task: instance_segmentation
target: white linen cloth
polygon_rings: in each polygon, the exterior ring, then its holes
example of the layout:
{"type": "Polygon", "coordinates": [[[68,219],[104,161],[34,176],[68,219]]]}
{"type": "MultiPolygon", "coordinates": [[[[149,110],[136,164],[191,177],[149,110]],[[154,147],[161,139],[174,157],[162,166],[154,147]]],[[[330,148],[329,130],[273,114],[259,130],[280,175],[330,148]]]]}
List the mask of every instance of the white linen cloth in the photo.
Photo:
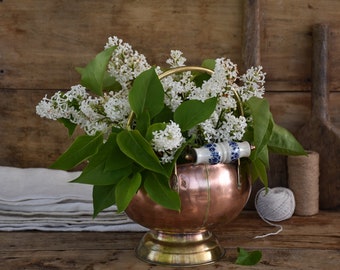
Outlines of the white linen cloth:
{"type": "Polygon", "coordinates": [[[146,231],[147,229],[133,222],[123,213],[117,213],[117,208],[113,206],[103,211],[94,219],[92,217],[93,212],[92,199],[92,186],[84,184],[70,183],[69,181],[74,179],[80,175],[80,172],[70,172],[41,168],[20,168],[0,166],[0,231],[18,231],[29,230],[54,231],[146,231]]]}

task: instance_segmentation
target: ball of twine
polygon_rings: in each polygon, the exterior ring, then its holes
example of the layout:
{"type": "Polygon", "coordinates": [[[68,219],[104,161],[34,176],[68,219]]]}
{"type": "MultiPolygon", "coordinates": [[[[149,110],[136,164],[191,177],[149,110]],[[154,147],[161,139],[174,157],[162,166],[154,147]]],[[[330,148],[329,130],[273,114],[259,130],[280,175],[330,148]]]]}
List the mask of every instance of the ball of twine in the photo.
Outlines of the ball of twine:
{"type": "Polygon", "coordinates": [[[289,218],[293,215],[295,208],[295,199],[293,194],[291,190],[287,188],[281,187],[276,187],[271,189],[269,187],[267,193],[264,187],[256,194],[255,201],[255,206],[258,212],[261,216],[267,220],[272,221],[281,221],[285,220],[289,218]]]}
{"type": "Polygon", "coordinates": [[[255,206],[258,213],[261,218],[267,223],[272,226],[278,227],[279,229],[277,232],[255,237],[256,238],[260,238],[280,233],[283,229],[281,225],[274,224],[268,221],[279,222],[288,219],[293,215],[295,208],[295,200],[293,192],[290,189],[282,187],[277,187],[269,189],[262,188],[258,191],[255,198],[255,206]]]}

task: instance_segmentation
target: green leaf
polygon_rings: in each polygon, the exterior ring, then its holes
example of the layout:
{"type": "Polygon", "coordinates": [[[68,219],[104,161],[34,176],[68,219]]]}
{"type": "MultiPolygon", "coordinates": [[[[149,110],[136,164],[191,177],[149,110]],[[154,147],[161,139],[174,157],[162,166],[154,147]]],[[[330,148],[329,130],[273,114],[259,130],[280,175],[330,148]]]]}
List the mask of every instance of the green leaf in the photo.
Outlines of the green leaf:
{"type": "Polygon", "coordinates": [[[80,176],[71,182],[78,183],[96,185],[108,185],[117,184],[122,178],[126,177],[132,173],[132,166],[129,166],[115,170],[111,171],[105,170],[105,163],[95,162],[90,162],[87,167],[83,170],[80,176]]]}
{"type": "Polygon", "coordinates": [[[262,253],[263,252],[255,250],[257,251],[248,252],[245,250],[241,248],[237,248],[238,252],[238,256],[236,261],[235,263],[239,265],[256,265],[261,260],[262,256],[262,253]]]}
{"type": "Polygon", "coordinates": [[[268,148],[269,147],[265,146],[261,149],[263,150],[259,153],[258,152],[257,158],[260,159],[263,164],[267,168],[269,168],[269,153],[268,148]]]}
{"type": "Polygon", "coordinates": [[[207,68],[211,70],[214,70],[215,69],[215,65],[216,63],[215,59],[205,59],[202,63],[202,67],[207,68]]]}
{"type": "Polygon", "coordinates": [[[132,171],[132,163],[134,162],[121,152],[117,144],[116,140],[117,134],[111,134],[105,144],[102,144],[99,148],[97,153],[91,157],[90,157],[88,165],[85,168],[82,173],[74,182],[87,184],[98,185],[106,185],[115,184],[121,179],[129,175],[132,171]]]}
{"type": "Polygon", "coordinates": [[[215,109],[217,102],[217,98],[211,98],[203,102],[196,100],[188,100],[184,102],[180,105],[178,107],[174,113],[174,121],[179,124],[182,131],[186,131],[192,128],[198,124],[208,119],[215,109]]]}
{"type": "Polygon", "coordinates": [[[272,120],[272,116],[270,111],[268,102],[267,100],[255,97],[251,97],[246,103],[246,104],[250,110],[253,120],[253,130],[254,142],[253,142],[256,147],[252,154],[256,159],[257,154],[261,152],[263,148],[267,145],[270,138],[274,124],[272,120]]]}
{"type": "Polygon", "coordinates": [[[150,123],[150,116],[148,112],[149,111],[145,111],[141,113],[136,120],[136,125],[135,129],[139,130],[142,135],[146,134],[148,127],[149,129],[150,123]]]}
{"type": "Polygon", "coordinates": [[[108,139],[104,145],[99,149],[96,159],[99,161],[97,162],[103,162],[105,165],[105,171],[111,171],[130,166],[133,162],[133,160],[131,159],[123,153],[120,149],[116,140],[117,136],[117,134],[115,133],[111,133],[108,139]]]}
{"type": "Polygon", "coordinates": [[[103,134],[98,134],[94,136],[90,136],[86,135],[78,136],[73,143],[56,161],[56,162],[51,165],[51,168],[56,169],[68,170],[88,159],[97,152],[98,148],[102,145],[103,141],[103,134]]]}
{"type": "Polygon", "coordinates": [[[116,204],[118,209],[118,213],[124,211],[138,190],[141,184],[141,174],[137,172],[132,175],[132,176],[121,179],[118,184],[117,184],[115,193],[116,199],[116,204]]]}
{"type": "Polygon", "coordinates": [[[181,205],[179,194],[175,191],[170,188],[169,183],[169,179],[159,174],[148,171],[146,171],[144,175],[144,187],[146,191],[152,200],[166,208],[173,210],[180,211],[181,205]]]}
{"type": "Polygon", "coordinates": [[[152,120],[153,124],[154,123],[170,122],[170,120],[173,120],[173,113],[169,107],[165,106],[164,106],[161,112],[156,115],[152,120]]]}
{"type": "Polygon", "coordinates": [[[306,153],[303,147],[302,146],[289,131],[282,127],[276,124],[274,124],[272,134],[268,143],[268,146],[270,150],[276,153],[284,155],[305,155],[306,153]]]}
{"type": "Polygon", "coordinates": [[[95,186],[94,185],[92,194],[93,200],[93,207],[94,209],[93,214],[93,218],[94,218],[103,210],[115,204],[115,185],[107,185],[105,186],[95,186]]]}
{"type": "Polygon", "coordinates": [[[109,137],[105,143],[100,146],[96,154],[90,157],[88,165],[85,168],[80,176],[72,182],[87,184],[98,185],[106,185],[117,184],[122,178],[126,177],[132,173],[132,169],[133,161],[122,152],[121,151],[116,141],[118,135],[112,132],[109,137]]]}
{"type": "Polygon", "coordinates": [[[131,108],[134,112],[138,118],[144,111],[148,112],[151,118],[158,114],[163,109],[164,103],[164,90],[162,85],[153,67],[152,68],[143,72],[135,79],[132,87],[129,93],[129,101],[131,108]]]}
{"type": "Polygon", "coordinates": [[[104,90],[111,91],[118,91],[122,89],[122,88],[119,82],[117,82],[117,80],[108,73],[110,72],[105,71],[103,79],[102,89],[104,90]]]}
{"type": "Polygon", "coordinates": [[[107,73],[106,75],[107,70],[107,66],[114,50],[117,48],[115,47],[111,47],[104,50],[96,55],[96,56],[93,60],[89,62],[85,68],[75,68],[81,75],[81,84],[96,94],[101,95],[103,94],[103,90],[104,82],[105,80],[105,86],[113,84],[113,78],[111,82],[108,81],[107,73]]]}
{"type": "Polygon", "coordinates": [[[122,152],[144,168],[152,171],[157,172],[166,176],[166,172],[162,165],[161,165],[159,160],[148,141],[141,135],[139,131],[135,130],[129,131],[125,130],[118,134],[117,138],[117,142],[122,152]]]}
{"type": "Polygon", "coordinates": [[[254,160],[252,160],[251,165],[251,170],[252,180],[255,181],[259,178],[266,188],[267,186],[268,188],[268,178],[266,169],[266,165],[258,158],[254,160]]]}
{"type": "Polygon", "coordinates": [[[70,136],[72,136],[77,126],[76,124],[72,123],[69,119],[63,118],[59,118],[58,121],[64,125],[68,130],[69,137],[70,136]]]}
{"type": "Polygon", "coordinates": [[[209,80],[211,77],[212,76],[206,73],[200,73],[196,75],[195,74],[193,80],[197,88],[198,87],[202,87],[202,86],[204,82],[209,80]]]}

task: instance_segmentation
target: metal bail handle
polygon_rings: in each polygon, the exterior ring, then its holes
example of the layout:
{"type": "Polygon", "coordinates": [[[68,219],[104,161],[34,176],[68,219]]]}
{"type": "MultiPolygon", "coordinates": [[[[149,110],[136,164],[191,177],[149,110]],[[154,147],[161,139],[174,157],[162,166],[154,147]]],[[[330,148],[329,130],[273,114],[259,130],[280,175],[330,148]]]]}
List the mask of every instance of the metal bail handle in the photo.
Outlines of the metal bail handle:
{"type": "Polygon", "coordinates": [[[182,66],[180,67],[172,68],[164,72],[158,76],[160,80],[161,80],[166,77],[176,73],[184,72],[189,71],[197,71],[211,75],[214,73],[213,70],[207,68],[196,66],[182,66]]]}

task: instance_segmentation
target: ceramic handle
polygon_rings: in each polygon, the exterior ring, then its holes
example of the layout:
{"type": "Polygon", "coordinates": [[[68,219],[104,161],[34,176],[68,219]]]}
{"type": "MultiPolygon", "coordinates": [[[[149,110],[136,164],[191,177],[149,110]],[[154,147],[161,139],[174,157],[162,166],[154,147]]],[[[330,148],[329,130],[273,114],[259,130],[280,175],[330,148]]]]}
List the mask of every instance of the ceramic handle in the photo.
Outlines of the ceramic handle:
{"type": "Polygon", "coordinates": [[[194,149],[196,157],[196,164],[210,164],[212,165],[220,163],[228,163],[233,162],[243,157],[249,157],[251,153],[251,147],[249,143],[245,141],[246,142],[235,142],[229,141],[231,142],[218,143],[214,143],[208,144],[200,148],[196,148],[194,149]]]}

